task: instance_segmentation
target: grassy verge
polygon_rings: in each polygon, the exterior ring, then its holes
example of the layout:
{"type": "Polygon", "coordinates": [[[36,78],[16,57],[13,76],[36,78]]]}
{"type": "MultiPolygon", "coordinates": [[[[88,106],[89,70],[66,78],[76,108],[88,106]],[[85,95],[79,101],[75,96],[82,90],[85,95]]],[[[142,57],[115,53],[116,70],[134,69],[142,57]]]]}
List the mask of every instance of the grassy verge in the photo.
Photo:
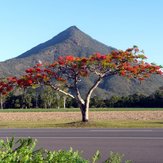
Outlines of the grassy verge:
{"type": "MultiPolygon", "coordinates": [[[[80,109],[78,108],[70,108],[62,109],[64,108],[58,109],[54,108],[46,109],[36,109],[30,108],[32,109],[0,109],[0,112],[80,112],[80,109]]],[[[163,111],[163,108],[90,108],[90,111],[163,111]]]]}
{"type": "Polygon", "coordinates": [[[101,121],[103,120],[97,121],[92,121],[85,123],[83,123],[80,121],[75,122],[66,120],[68,121],[41,121],[37,122],[27,121],[1,121],[0,124],[0,128],[163,128],[163,120],[146,120],[142,121],[134,120],[119,120],[101,121]]]}
{"type": "MultiPolygon", "coordinates": [[[[82,123],[79,116],[80,112],[79,108],[72,108],[68,109],[8,109],[0,110],[0,114],[2,119],[0,119],[0,128],[54,128],[52,127],[59,128],[63,127],[68,128],[79,128],[83,127],[88,128],[163,128],[163,120],[157,120],[163,113],[161,112],[154,114],[155,113],[148,113],[149,110],[150,111],[163,111],[163,108],[106,108],[90,109],[93,115],[89,116],[93,118],[87,123],[82,123]],[[138,111],[138,114],[130,112],[129,117],[127,120],[117,120],[112,120],[108,117],[109,118],[103,117],[103,112],[97,112],[97,114],[96,115],[96,111],[107,111],[114,112],[117,116],[121,116],[121,113],[117,112],[117,113],[113,111],[137,111],[138,111]],[[136,116],[142,118],[140,114],[139,115],[139,111],[147,111],[147,112],[143,113],[143,116],[149,116],[153,114],[154,118],[150,118],[153,120],[132,120],[131,117],[136,116]],[[29,113],[31,112],[55,112],[53,113],[46,113],[48,114],[40,113],[37,115],[41,116],[36,119],[34,115],[32,119],[31,116],[36,113],[29,113]],[[19,112],[18,116],[24,116],[24,118],[14,117],[14,115],[9,115],[6,113],[11,113],[13,112],[19,112]],[[66,112],[76,112],[75,115],[71,113],[68,114],[70,114],[68,118],[67,119],[68,113],[66,112]],[[54,114],[51,119],[49,119],[51,114],[54,114]],[[5,114],[6,115],[1,114],[2,112],[8,112],[3,114],[5,114]],[[26,114],[25,113],[23,114],[23,112],[30,112],[26,114]],[[53,116],[55,117],[56,115],[57,119],[53,118],[53,116]],[[20,112],[22,112],[22,114],[19,113],[20,112]],[[3,117],[6,116],[6,118],[3,117]]],[[[127,115],[124,112],[122,115],[122,119],[125,118],[123,114],[127,115]]]]}

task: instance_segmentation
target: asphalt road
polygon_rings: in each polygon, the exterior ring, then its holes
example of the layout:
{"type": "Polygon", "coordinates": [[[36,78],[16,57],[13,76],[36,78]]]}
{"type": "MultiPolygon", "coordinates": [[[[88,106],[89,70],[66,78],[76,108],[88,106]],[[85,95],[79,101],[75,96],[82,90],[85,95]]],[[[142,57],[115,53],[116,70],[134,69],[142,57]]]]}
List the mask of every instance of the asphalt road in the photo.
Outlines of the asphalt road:
{"type": "Polygon", "coordinates": [[[125,159],[134,160],[134,163],[163,163],[163,129],[96,129],[55,129],[0,129],[0,138],[6,139],[6,137],[10,137],[14,136],[15,138],[30,137],[35,138],[39,141],[37,147],[39,148],[41,147],[52,150],[65,149],[69,149],[71,146],[75,150],[83,151],[83,155],[88,159],[96,150],[100,150],[102,155],[102,160],[105,160],[107,158],[109,151],[117,152],[125,154],[125,159]]]}

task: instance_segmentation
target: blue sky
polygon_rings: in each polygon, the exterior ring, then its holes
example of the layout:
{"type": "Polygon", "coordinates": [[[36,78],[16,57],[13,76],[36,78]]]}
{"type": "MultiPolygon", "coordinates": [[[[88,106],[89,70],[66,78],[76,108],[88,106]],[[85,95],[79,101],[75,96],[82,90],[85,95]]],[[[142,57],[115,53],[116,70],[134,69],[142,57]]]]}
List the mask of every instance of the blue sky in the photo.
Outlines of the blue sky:
{"type": "Polygon", "coordinates": [[[60,32],[73,25],[75,25],[80,29],[94,38],[108,45],[124,50],[137,44],[142,49],[144,49],[146,56],[149,58],[149,62],[154,62],[163,65],[163,52],[162,48],[163,44],[163,0],[25,0],[0,0],[0,21],[1,19],[0,28],[0,62],[17,56],[37,45],[50,39],[60,32]]]}

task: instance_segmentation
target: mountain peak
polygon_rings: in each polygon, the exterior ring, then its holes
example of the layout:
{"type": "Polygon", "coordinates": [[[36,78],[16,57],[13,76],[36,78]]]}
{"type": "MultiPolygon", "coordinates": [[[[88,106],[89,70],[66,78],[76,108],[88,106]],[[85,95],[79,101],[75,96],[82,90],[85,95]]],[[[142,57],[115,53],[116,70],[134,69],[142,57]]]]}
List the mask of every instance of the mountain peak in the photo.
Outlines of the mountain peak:
{"type": "Polygon", "coordinates": [[[74,26],[71,26],[65,30],[54,37],[51,39],[56,39],[62,41],[63,41],[73,36],[73,37],[77,35],[76,34],[78,35],[80,33],[81,34],[82,32],[83,35],[87,35],[81,31],[78,27],[74,26]]]}
{"type": "Polygon", "coordinates": [[[71,26],[65,30],[68,30],[75,31],[80,29],[78,27],[74,25],[75,26],[71,26]]]}
{"type": "MultiPolygon", "coordinates": [[[[76,56],[84,56],[89,55],[96,52],[104,53],[108,53],[113,50],[115,49],[115,48],[108,46],[107,46],[100,42],[94,39],[79,29],[78,27],[74,26],[70,26],[70,27],[60,33],[49,40],[36,46],[33,48],[15,58],[24,58],[32,56],[35,57],[39,55],[40,58],[40,55],[38,54],[43,54],[44,56],[45,57],[47,53],[51,53],[50,54],[54,59],[54,55],[71,55],[69,54],[76,56]]],[[[48,57],[47,60],[49,57],[48,55],[48,57]]]]}
{"type": "Polygon", "coordinates": [[[80,34],[85,35],[87,35],[85,33],[81,31],[78,27],[74,26],[71,26],[59,34],[67,33],[65,34],[70,37],[75,36],[77,35],[75,34],[79,35],[78,34],[82,35],[80,34]]]}

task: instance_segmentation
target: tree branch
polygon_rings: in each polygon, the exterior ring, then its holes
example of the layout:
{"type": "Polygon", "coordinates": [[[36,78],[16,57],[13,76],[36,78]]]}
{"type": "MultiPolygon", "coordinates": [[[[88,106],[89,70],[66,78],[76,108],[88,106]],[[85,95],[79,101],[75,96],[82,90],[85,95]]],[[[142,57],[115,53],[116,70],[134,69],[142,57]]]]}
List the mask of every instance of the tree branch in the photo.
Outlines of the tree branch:
{"type": "Polygon", "coordinates": [[[104,76],[104,75],[100,76],[99,77],[94,84],[90,89],[87,94],[86,97],[86,104],[88,104],[91,96],[93,92],[98,86],[102,80],[104,76]]]}
{"type": "Polygon", "coordinates": [[[67,92],[66,92],[59,88],[53,85],[49,84],[53,89],[57,91],[62,93],[63,94],[72,98],[75,98],[73,95],[67,92]]]}
{"type": "Polygon", "coordinates": [[[76,93],[78,101],[82,104],[86,104],[85,103],[82,97],[81,96],[80,92],[77,85],[78,79],[77,80],[77,75],[75,75],[74,84],[74,86],[76,93]]]}

